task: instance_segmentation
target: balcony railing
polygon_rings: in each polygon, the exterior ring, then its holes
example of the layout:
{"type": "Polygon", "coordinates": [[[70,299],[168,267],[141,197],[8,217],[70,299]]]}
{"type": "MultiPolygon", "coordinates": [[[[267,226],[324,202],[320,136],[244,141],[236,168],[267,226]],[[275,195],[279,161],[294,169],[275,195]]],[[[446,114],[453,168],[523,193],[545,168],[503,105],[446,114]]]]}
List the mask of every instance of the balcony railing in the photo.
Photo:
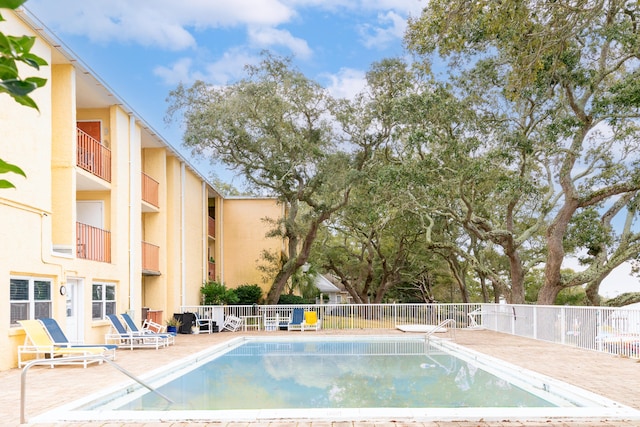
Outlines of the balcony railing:
{"type": "Polygon", "coordinates": [[[110,232],[102,229],[78,222],[76,225],[77,247],[76,255],[78,258],[103,262],[111,263],[111,236],[110,232]]]}
{"type": "Polygon", "coordinates": [[[159,207],[159,183],[155,180],[143,172],[141,173],[142,179],[142,200],[156,207],[159,207]]]}
{"type": "Polygon", "coordinates": [[[319,313],[323,329],[392,329],[400,325],[415,325],[417,330],[438,325],[449,319],[453,321],[447,325],[447,329],[454,328],[487,329],[502,333],[590,350],[609,353],[628,358],[640,359],[640,309],[634,308],[520,305],[478,304],[350,304],[272,305],[181,306],[183,312],[197,312],[201,318],[211,318],[212,313],[219,327],[223,318],[230,315],[258,318],[258,327],[264,327],[263,318],[278,315],[285,326],[294,307],[319,313]]]}
{"type": "Polygon", "coordinates": [[[208,217],[208,235],[211,237],[215,237],[215,219],[210,217],[208,217]]]}
{"type": "Polygon", "coordinates": [[[110,150],[85,132],[78,128],[77,131],[77,166],[108,182],[111,182],[111,154],[110,150]]]}
{"type": "Polygon", "coordinates": [[[142,269],[147,271],[158,272],[160,271],[159,266],[159,246],[143,241],[142,244],[142,269]]]}

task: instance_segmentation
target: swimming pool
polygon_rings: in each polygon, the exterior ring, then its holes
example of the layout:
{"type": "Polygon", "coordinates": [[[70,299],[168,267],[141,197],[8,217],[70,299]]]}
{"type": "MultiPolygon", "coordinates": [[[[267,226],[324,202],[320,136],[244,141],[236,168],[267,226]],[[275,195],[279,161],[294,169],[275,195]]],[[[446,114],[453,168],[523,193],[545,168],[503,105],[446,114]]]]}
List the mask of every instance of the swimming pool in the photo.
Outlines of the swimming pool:
{"type": "Polygon", "coordinates": [[[608,418],[639,419],[637,411],[609,400],[546,377],[534,374],[462,348],[449,341],[431,339],[428,347],[422,337],[392,338],[384,336],[370,337],[283,336],[258,338],[238,338],[180,361],[146,376],[144,380],[175,401],[172,405],[134,384],[95,395],[37,417],[43,421],[132,420],[231,420],[242,421],[284,419],[327,420],[368,420],[397,419],[428,420],[531,419],[604,417],[608,418]]]}

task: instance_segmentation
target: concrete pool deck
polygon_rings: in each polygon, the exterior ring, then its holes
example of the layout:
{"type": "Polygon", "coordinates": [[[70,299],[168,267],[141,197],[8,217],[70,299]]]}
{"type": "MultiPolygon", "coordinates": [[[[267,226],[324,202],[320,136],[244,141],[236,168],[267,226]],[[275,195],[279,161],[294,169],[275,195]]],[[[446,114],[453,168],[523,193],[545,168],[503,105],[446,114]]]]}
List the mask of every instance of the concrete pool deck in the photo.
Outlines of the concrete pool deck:
{"type": "MultiPolygon", "coordinates": [[[[640,361],[626,358],[482,330],[456,330],[455,343],[535,372],[555,378],[631,407],[640,410],[640,361]]],[[[88,367],[62,366],[52,369],[45,367],[32,367],[27,376],[25,415],[28,423],[30,418],[109,387],[128,382],[128,378],[107,363],[88,367]]],[[[533,423],[510,420],[477,422],[473,421],[419,422],[332,422],[299,422],[288,420],[268,422],[210,422],[204,423],[174,422],[124,423],[103,421],[48,424],[37,425],[114,427],[119,426],[137,426],[141,427],[164,426],[261,427],[403,427],[538,426],[640,426],[640,421],[626,421],[594,419],[577,422],[546,420],[533,423]]],[[[118,350],[116,363],[136,375],[141,375],[211,346],[239,336],[310,334],[343,335],[360,335],[407,334],[397,330],[374,329],[370,330],[332,330],[296,332],[245,332],[190,335],[178,335],[174,346],[158,350],[150,349],[118,350]]],[[[20,385],[21,369],[0,372],[0,383],[5,391],[0,394],[0,419],[3,425],[20,425],[20,385]]]]}

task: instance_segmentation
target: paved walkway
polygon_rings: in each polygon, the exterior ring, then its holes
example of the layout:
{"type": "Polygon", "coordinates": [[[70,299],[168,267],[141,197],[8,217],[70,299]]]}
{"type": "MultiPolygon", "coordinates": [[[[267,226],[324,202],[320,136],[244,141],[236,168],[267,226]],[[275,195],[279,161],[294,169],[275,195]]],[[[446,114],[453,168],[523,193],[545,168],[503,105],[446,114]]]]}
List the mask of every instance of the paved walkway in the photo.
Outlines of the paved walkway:
{"type": "MultiPolygon", "coordinates": [[[[486,331],[478,330],[458,330],[455,336],[456,343],[533,371],[556,378],[640,410],[640,361],[486,331]]],[[[30,370],[27,379],[26,419],[110,386],[125,383],[128,379],[108,364],[90,366],[86,369],[69,366],[52,369],[44,367],[35,367],[30,370]]],[[[298,422],[293,419],[267,423],[223,422],[195,423],[182,422],[152,423],[112,423],[104,422],[53,424],[77,427],[101,426],[105,427],[128,426],[148,427],[159,426],[272,427],[450,427],[493,426],[511,427],[520,426],[571,426],[640,426],[640,421],[599,420],[577,422],[547,420],[535,423],[525,423],[509,420],[497,422],[394,422],[390,420],[383,422],[298,422]]],[[[158,350],[148,349],[118,350],[116,363],[136,375],[140,375],[193,353],[203,350],[212,345],[241,335],[278,334],[292,334],[301,332],[247,332],[225,333],[178,336],[174,347],[158,350]]],[[[18,426],[20,418],[20,369],[0,372],[0,383],[5,392],[0,394],[0,424],[18,426]]],[[[331,335],[344,334],[403,334],[396,330],[356,330],[352,331],[321,331],[316,333],[331,335]]]]}

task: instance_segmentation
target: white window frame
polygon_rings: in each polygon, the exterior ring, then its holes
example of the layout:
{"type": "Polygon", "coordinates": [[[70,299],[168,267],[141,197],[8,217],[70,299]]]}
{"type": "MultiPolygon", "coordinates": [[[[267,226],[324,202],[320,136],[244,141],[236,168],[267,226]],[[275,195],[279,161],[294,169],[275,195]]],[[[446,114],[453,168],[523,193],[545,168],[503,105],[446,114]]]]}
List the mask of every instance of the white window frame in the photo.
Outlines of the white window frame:
{"type": "Polygon", "coordinates": [[[45,317],[52,317],[53,309],[53,303],[52,299],[53,291],[53,280],[49,278],[30,276],[10,276],[10,284],[9,288],[10,296],[10,327],[19,327],[18,320],[32,320],[45,317]],[[26,299],[12,299],[16,295],[11,295],[12,283],[14,281],[27,281],[28,286],[26,299]],[[36,299],[36,283],[43,284],[48,284],[48,288],[41,289],[38,293],[44,291],[44,298],[41,297],[36,299]],[[24,307],[22,311],[26,308],[26,316],[13,311],[20,306],[24,307]]]}
{"type": "Polygon", "coordinates": [[[115,283],[111,282],[93,282],[91,291],[92,299],[92,320],[101,320],[105,319],[107,314],[117,314],[116,297],[117,288],[115,283]],[[107,290],[112,289],[111,295],[113,299],[108,298],[109,296],[107,290]]]}

